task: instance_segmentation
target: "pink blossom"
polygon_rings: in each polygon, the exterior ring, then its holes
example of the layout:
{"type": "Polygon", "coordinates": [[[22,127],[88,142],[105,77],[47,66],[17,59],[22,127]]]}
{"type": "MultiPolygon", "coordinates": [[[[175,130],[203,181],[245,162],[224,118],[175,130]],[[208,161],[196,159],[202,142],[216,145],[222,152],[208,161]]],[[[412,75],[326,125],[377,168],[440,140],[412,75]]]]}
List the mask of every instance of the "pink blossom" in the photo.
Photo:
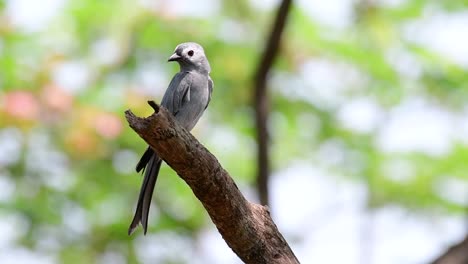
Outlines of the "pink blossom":
{"type": "Polygon", "coordinates": [[[31,92],[27,91],[13,91],[6,94],[4,98],[4,108],[6,113],[15,118],[32,120],[38,118],[40,109],[39,104],[35,96],[31,92]]]}
{"type": "Polygon", "coordinates": [[[44,89],[42,93],[42,98],[46,106],[48,106],[52,111],[66,112],[70,110],[72,106],[73,101],[73,97],[70,94],[59,87],[54,85],[49,85],[44,88],[44,89]]]}
{"type": "Polygon", "coordinates": [[[122,131],[123,127],[122,122],[118,117],[113,114],[107,113],[99,113],[95,118],[93,122],[96,132],[103,137],[109,139],[113,139],[120,135],[122,131]]]}

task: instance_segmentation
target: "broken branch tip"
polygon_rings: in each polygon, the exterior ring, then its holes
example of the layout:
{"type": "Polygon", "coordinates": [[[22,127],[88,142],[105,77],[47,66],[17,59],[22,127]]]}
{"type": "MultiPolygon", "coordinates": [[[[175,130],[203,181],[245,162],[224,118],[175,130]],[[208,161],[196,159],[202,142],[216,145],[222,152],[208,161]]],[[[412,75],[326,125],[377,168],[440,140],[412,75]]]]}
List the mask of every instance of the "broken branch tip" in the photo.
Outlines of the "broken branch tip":
{"type": "Polygon", "coordinates": [[[159,107],[160,109],[159,105],[157,105],[154,101],[150,100],[147,102],[147,103],[153,108],[156,113],[159,112],[159,107]]]}

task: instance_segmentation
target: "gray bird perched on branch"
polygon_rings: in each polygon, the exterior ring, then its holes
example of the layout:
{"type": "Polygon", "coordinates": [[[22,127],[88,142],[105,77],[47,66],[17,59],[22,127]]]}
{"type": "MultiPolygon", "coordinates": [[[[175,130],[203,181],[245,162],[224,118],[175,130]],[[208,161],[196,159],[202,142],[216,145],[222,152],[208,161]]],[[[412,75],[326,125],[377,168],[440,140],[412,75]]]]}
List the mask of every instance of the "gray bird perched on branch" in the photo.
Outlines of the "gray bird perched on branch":
{"type": "MultiPolygon", "coordinates": [[[[180,66],[180,70],[172,79],[162,99],[161,105],[166,108],[173,114],[175,118],[186,130],[190,131],[195,125],[207,107],[210,101],[213,88],[213,82],[209,75],[211,69],[202,47],[198,43],[188,42],[179,44],[172,55],[168,59],[169,62],[174,61],[178,62],[180,66]]],[[[158,175],[162,161],[150,146],[149,146],[136,166],[136,171],[139,172],[143,170],[144,176],[134,217],[128,231],[129,235],[133,233],[140,222],[146,235],[149,211],[154,188],[158,175]]]]}

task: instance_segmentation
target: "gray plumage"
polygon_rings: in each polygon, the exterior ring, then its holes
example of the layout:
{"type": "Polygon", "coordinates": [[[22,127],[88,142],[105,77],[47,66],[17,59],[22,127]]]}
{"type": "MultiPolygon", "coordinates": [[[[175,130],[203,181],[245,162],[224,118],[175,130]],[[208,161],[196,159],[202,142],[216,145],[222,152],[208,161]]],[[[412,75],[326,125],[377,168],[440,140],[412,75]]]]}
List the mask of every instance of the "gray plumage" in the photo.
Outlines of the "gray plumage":
{"type": "MultiPolygon", "coordinates": [[[[174,116],[177,121],[188,131],[192,129],[202,115],[209,103],[213,89],[213,82],[209,75],[211,69],[202,47],[196,43],[191,42],[179,44],[176,48],[173,55],[167,61],[177,61],[180,66],[180,71],[174,76],[167,89],[162,100],[161,105],[168,109],[174,116]]],[[[144,176],[134,217],[128,231],[129,236],[134,231],[140,222],[146,235],[149,210],[154,188],[158,175],[162,161],[149,146],[136,166],[137,173],[143,170],[144,176]]]]}

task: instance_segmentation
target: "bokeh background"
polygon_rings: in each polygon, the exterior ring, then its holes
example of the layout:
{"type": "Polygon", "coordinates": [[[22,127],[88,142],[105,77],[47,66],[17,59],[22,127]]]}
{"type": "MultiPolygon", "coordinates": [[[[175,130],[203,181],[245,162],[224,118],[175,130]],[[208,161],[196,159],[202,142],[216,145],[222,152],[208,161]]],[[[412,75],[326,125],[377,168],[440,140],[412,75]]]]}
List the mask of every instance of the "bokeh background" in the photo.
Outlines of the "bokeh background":
{"type": "MultiPolygon", "coordinates": [[[[192,133],[216,156],[233,177],[249,200],[258,201],[255,184],[257,163],[252,80],[279,4],[277,0],[203,1],[121,0],[2,0],[0,4],[0,263],[241,263],[224,242],[189,188],[168,166],[163,166],[155,191],[147,237],[140,230],[130,237],[125,233],[132,218],[142,178],[133,168],[147,145],[127,126],[123,112],[130,108],[138,115],[150,115],[152,111],[145,102],[150,98],[159,102],[178,65],[165,62],[178,43],[195,40],[204,46],[211,65],[215,88],[209,108],[192,133]]],[[[294,2],[283,37],[279,55],[269,76],[268,87],[271,98],[271,117],[269,121],[272,167],[270,190],[272,216],[302,263],[429,263],[467,237],[468,174],[468,2],[464,0],[299,0],[294,2]]]]}

